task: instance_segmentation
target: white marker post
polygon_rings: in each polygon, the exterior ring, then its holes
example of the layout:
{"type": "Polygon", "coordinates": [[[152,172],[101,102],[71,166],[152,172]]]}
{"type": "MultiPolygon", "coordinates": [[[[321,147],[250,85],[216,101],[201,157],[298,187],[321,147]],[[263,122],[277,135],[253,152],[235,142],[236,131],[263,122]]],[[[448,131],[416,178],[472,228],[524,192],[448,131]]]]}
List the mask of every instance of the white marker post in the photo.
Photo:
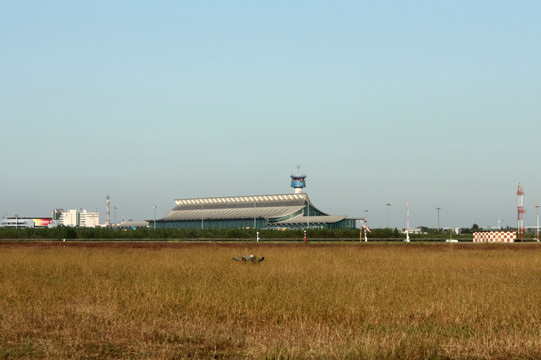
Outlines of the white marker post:
{"type": "Polygon", "coordinates": [[[409,232],[409,228],[410,224],[409,223],[410,217],[409,212],[410,208],[409,201],[407,201],[406,210],[407,208],[407,216],[406,233],[406,237],[405,242],[410,242],[409,232]]]}

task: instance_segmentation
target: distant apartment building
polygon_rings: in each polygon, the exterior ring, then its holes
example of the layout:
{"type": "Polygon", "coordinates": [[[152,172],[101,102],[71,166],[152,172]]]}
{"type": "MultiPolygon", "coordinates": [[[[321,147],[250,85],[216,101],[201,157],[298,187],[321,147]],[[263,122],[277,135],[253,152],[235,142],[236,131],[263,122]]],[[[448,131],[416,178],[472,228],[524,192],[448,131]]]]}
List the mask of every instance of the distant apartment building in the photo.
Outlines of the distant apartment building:
{"type": "Polygon", "coordinates": [[[89,212],[85,210],[65,210],[67,211],[59,210],[55,210],[53,213],[53,217],[58,216],[58,213],[60,213],[59,217],[61,225],[65,226],[76,227],[82,227],[93,228],[99,226],[99,212],[89,212]]]}
{"type": "Polygon", "coordinates": [[[82,227],[92,228],[100,226],[99,225],[99,213],[97,212],[88,212],[84,210],[79,213],[79,226],[82,227]]]}
{"type": "Polygon", "coordinates": [[[63,209],[56,209],[52,211],[51,218],[54,220],[60,220],[61,216],[64,211],[63,209]]]}
{"type": "Polygon", "coordinates": [[[60,215],[60,219],[61,225],[75,227],[79,225],[79,218],[78,214],[79,214],[78,210],[66,210],[68,211],[63,211],[60,215]]]}

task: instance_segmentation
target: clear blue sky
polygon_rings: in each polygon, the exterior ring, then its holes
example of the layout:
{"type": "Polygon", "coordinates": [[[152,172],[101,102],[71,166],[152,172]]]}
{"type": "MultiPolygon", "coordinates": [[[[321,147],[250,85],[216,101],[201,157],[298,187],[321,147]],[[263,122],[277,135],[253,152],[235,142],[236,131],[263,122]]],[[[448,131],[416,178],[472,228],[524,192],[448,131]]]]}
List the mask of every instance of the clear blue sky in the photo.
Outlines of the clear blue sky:
{"type": "Polygon", "coordinates": [[[499,217],[505,225],[516,226],[516,187],[521,181],[525,188],[526,225],[535,225],[536,201],[541,199],[541,172],[538,160],[541,130],[541,1],[275,1],[264,4],[254,1],[0,1],[0,98],[2,178],[0,184],[0,215],[49,216],[53,208],[98,210],[105,218],[105,198],[108,193],[120,219],[152,219],[155,203],[162,218],[178,198],[291,193],[289,177],[299,164],[308,177],[306,190],[316,207],[331,214],[366,215],[372,228],[387,226],[387,203],[391,203],[391,227],[404,227],[406,200],[411,202],[411,225],[437,227],[437,207],[441,207],[440,226],[496,225],[499,217]]]}

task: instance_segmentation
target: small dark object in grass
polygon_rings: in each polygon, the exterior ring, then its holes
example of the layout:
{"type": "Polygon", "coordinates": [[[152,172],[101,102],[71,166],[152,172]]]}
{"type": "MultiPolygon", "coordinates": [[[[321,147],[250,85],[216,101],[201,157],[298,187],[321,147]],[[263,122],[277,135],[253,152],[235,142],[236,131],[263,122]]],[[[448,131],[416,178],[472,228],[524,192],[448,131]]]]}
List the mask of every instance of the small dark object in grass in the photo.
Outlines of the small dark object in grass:
{"type": "Polygon", "coordinates": [[[246,255],[241,258],[236,257],[232,257],[235,261],[243,263],[247,263],[256,264],[262,262],[264,259],[264,257],[257,258],[255,255],[246,255]]]}

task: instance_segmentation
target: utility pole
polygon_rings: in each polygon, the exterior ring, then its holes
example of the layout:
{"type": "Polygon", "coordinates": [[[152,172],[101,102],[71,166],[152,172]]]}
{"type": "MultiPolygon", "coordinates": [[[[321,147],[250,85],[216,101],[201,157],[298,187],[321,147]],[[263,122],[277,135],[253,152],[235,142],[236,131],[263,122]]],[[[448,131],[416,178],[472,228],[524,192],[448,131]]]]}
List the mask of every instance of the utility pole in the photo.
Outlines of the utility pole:
{"type": "Polygon", "coordinates": [[[390,228],[390,205],[392,204],[388,203],[386,204],[387,206],[387,228],[390,228]]]}
{"type": "Polygon", "coordinates": [[[155,205],[153,206],[154,210],[154,229],[156,229],[156,211],[157,205],[155,205]]]}
{"type": "Polygon", "coordinates": [[[435,209],[437,209],[438,219],[438,233],[440,230],[440,209],[442,208],[438,207],[435,209]]]}
{"type": "Polygon", "coordinates": [[[534,206],[537,208],[537,234],[536,239],[538,243],[539,241],[539,201],[537,201],[537,205],[534,206]]]}
{"type": "Polygon", "coordinates": [[[406,216],[407,220],[406,224],[406,237],[405,242],[410,242],[409,232],[410,216],[410,205],[409,201],[407,201],[406,206],[406,216]]]}
{"type": "Polygon", "coordinates": [[[361,243],[362,242],[363,228],[364,217],[363,219],[361,216],[360,221],[360,235],[359,239],[361,243]]]}

